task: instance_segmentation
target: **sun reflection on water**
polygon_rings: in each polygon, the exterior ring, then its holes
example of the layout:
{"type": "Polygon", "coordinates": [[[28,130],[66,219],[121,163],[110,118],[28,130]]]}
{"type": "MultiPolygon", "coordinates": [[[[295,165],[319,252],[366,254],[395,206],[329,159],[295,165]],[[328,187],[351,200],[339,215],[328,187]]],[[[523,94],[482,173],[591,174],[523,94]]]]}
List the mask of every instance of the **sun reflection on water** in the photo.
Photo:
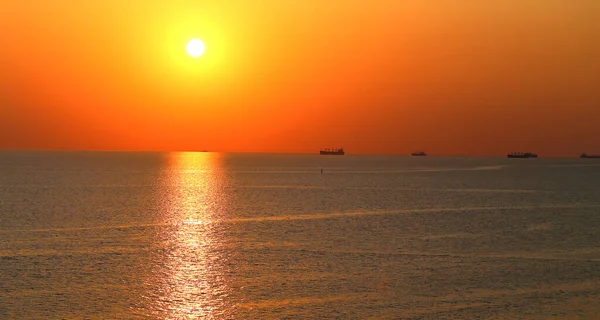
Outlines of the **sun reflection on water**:
{"type": "Polygon", "coordinates": [[[225,180],[221,169],[222,155],[215,153],[174,153],[169,155],[169,165],[166,171],[166,177],[162,187],[164,192],[161,196],[162,220],[168,225],[158,233],[159,239],[156,270],[153,274],[154,289],[158,292],[151,293],[154,312],[158,318],[179,319],[185,318],[198,319],[225,318],[231,314],[231,307],[227,298],[231,289],[227,286],[228,260],[231,256],[225,247],[224,225],[214,222],[222,217],[225,212],[227,204],[224,190],[225,180]]]}

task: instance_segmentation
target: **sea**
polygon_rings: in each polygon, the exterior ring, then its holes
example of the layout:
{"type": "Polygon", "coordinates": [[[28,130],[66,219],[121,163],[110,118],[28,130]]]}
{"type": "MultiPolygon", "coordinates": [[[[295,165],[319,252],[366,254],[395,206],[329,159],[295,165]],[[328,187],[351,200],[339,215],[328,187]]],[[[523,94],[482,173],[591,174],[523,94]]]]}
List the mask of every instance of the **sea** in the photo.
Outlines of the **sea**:
{"type": "Polygon", "coordinates": [[[275,154],[188,152],[0,151],[0,319],[600,319],[600,159],[508,159],[501,157],[426,157],[367,155],[322,156],[317,154],[275,154]]]}

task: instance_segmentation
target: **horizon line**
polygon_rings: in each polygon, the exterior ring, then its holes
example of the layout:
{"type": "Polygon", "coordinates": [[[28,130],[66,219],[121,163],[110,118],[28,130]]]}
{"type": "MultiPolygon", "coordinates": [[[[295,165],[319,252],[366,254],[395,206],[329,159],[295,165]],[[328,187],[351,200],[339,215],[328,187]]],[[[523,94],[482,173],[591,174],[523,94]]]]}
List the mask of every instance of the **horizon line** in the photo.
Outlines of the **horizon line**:
{"type": "MultiPolygon", "coordinates": [[[[0,151],[46,151],[69,152],[120,152],[173,153],[232,153],[255,154],[278,154],[282,155],[286,154],[293,155],[319,155],[317,148],[315,152],[296,152],[274,151],[227,151],[200,149],[193,149],[195,150],[185,149],[164,150],[158,149],[89,149],[67,148],[0,148],[0,151]]],[[[507,153],[503,154],[486,155],[478,154],[429,154],[428,152],[427,157],[505,157],[507,153]]],[[[361,155],[394,156],[411,156],[412,158],[411,152],[403,153],[346,153],[346,156],[361,155]]],[[[540,158],[578,158],[582,155],[581,154],[568,156],[564,155],[545,156],[540,158]]]]}

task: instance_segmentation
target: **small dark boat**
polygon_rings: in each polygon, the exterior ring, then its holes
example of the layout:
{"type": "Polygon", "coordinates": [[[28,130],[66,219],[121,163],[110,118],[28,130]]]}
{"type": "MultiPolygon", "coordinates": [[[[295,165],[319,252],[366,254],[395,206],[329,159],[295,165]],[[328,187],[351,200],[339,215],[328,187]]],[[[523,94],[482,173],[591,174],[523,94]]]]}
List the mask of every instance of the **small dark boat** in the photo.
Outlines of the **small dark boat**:
{"type": "Polygon", "coordinates": [[[424,152],[420,151],[421,152],[412,152],[411,155],[414,156],[426,156],[428,155],[424,152]]]}
{"type": "Polygon", "coordinates": [[[581,154],[580,158],[600,158],[600,155],[589,155],[585,153],[584,153],[582,154],[581,154]]]}
{"type": "Polygon", "coordinates": [[[338,149],[324,149],[320,150],[320,155],[344,155],[345,153],[342,147],[338,149]]]}
{"type": "Polygon", "coordinates": [[[512,152],[507,155],[508,158],[537,158],[538,156],[537,154],[529,152],[512,152]]]}

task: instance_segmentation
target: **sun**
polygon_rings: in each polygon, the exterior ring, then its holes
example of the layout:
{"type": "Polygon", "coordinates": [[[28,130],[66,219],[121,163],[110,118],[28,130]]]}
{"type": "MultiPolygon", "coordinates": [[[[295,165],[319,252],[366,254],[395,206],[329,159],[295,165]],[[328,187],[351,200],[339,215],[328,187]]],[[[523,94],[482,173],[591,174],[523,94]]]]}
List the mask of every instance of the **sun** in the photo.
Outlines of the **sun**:
{"type": "Polygon", "coordinates": [[[196,58],[200,56],[204,53],[205,49],[205,45],[201,40],[197,39],[192,39],[187,43],[186,50],[190,56],[196,58]]]}

